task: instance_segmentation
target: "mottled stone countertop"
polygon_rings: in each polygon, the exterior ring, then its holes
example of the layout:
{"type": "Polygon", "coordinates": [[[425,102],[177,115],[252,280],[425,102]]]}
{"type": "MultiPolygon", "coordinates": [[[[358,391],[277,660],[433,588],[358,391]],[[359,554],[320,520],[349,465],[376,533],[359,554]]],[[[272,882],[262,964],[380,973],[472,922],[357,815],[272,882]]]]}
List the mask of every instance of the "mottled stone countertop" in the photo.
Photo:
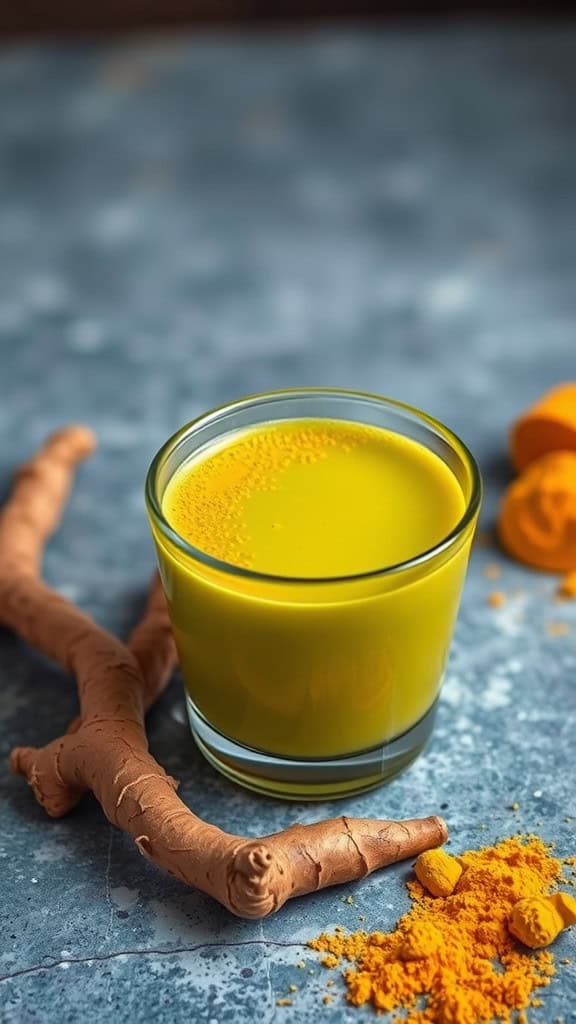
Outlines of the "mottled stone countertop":
{"type": "MultiPolygon", "coordinates": [[[[484,526],[490,528],[499,494],[507,479],[506,434],[512,416],[549,384],[575,376],[576,344],[576,32],[568,29],[445,26],[424,30],[152,39],[91,45],[5,48],[0,61],[0,486],[4,492],[14,466],[58,423],[81,419],[98,430],[100,452],[82,469],[61,530],[46,552],[47,580],[106,625],[124,635],[140,610],[153,559],[141,494],[145,469],[155,449],[178,425],[221,400],[262,389],[301,384],[345,385],[386,393],[425,408],[459,431],[480,460],[486,483],[484,526]]],[[[204,896],[157,872],[88,800],[69,818],[50,822],[5,764],[13,743],[41,744],[61,732],[76,708],[72,680],[4,631],[0,635],[1,816],[0,1013],[1,1024],[110,1022],[359,1022],[373,1019],[372,1010],[346,1007],[338,980],[334,1005],[322,1005],[325,977],[303,944],[319,930],[337,925],[389,928],[407,905],[405,864],[360,883],[293,902],[263,924],[237,921],[204,896]],[[276,1007],[292,982],[300,986],[292,1007],[276,1007]]],[[[475,548],[433,741],[424,756],[387,788],[335,805],[293,805],[251,796],[218,777],[196,752],[186,726],[178,678],[149,717],[152,750],[182,785],[182,797],[200,813],[233,831],[260,834],[336,812],[389,817],[445,813],[456,852],[521,830],[538,831],[564,854],[574,852],[576,663],[576,604],[554,604],[555,579],[526,571],[494,550],[475,548]],[[508,595],[504,608],[489,608],[486,596],[496,586],[508,595]],[[496,585],[482,571],[496,559],[503,571],[496,585]],[[572,629],[563,636],[550,625],[560,621],[572,629]]],[[[530,1022],[576,1021],[576,965],[563,967],[530,1022]]],[[[559,957],[575,956],[576,935],[566,933],[556,945],[559,957]]]]}

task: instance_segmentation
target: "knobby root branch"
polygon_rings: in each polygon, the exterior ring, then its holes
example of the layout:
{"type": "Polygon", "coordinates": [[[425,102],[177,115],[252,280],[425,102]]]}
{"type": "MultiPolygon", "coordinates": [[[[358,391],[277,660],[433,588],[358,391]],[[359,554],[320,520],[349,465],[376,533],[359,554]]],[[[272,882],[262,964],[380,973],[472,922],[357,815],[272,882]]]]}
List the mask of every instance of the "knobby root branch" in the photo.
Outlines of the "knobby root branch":
{"type": "Polygon", "coordinates": [[[229,834],[197,817],[177,796],[177,784],[149,753],[143,716],[166,686],[177,660],[163,593],[157,575],[153,580],[145,612],[126,645],[104,629],[41,580],[41,562],[45,543],[58,525],[76,467],[96,447],[92,433],[82,426],[70,426],[51,436],[43,447],[16,475],[11,493],[0,515],[0,622],[73,674],[77,682],[80,711],[67,733],[42,748],[16,747],[11,754],[11,769],[26,779],[46,813],[57,818],[71,811],[87,791],[93,791],[109,821],[130,835],[143,855],[184,882],[211,895],[236,915],[258,919],[278,909],[287,899],[328,886],[357,879],[377,869],[443,843],[447,837],[446,823],[436,816],[399,822],[341,817],[308,825],[294,824],[283,831],[257,840],[229,834]]]}

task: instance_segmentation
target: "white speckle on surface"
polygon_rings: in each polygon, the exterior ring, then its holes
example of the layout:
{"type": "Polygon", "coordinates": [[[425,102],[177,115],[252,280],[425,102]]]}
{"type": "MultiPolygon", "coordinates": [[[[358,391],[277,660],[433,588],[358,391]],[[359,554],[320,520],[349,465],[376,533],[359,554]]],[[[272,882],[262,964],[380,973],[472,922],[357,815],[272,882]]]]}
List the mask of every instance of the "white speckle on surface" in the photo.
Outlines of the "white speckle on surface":
{"type": "Polygon", "coordinates": [[[63,970],[69,969],[70,965],[71,967],[70,963],[64,962],[63,962],[59,964],[58,963],[58,967],[63,970]]]}
{"type": "Polygon", "coordinates": [[[460,732],[464,732],[469,731],[472,727],[471,720],[464,716],[462,716],[455,720],[454,726],[456,730],[460,732]]]}
{"type": "MultiPolygon", "coordinates": [[[[231,951],[223,946],[216,951],[213,959],[207,960],[200,959],[196,950],[175,951],[171,957],[151,958],[146,961],[149,974],[159,979],[161,983],[166,983],[167,971],[170,976],[171,999],[179,989],[186,995],[190,980],[193,979],[194,989],[198,994],[211,993],[215,995],[215,970],[219,971],[216,977],[224,977],[230,980],[237,977],[240,966],[237,950],[231,951]],[[179,976],[174,976],[173,967],[176,962],[180,970],[179,976]]],[[[254,967],[261,965],[262,952],[259,946],[254,952],[252,963],[254,967]]],[[[276,950],[269,949],[269,956],[276,962],[276,950]]],[[[213,1012],[219,1006],[211,1006],[213,1012]]],[[[216,999],[217,1004],[223,999],[216,999]]],[[[115,956],[115,960],[121,959],[115,956]]]]}
{"type": "Polygon", "coordinates": [[[519,674],[524,671],[524,664],[520,659],[516,658],[510,658],[506,664],[506,672],[510,674],[519,674]]]}
{"type": "Polygon", "coordinates": [[[149,901],[148,907],[153,916],[152,925],[153,942],[157,944],[172,943],[180,945],[193,945],[197,936],[193,924],[184,913],[172,904],[153,899],[149,901]]]}
{"type": "Polygon", "coordinates": [[[448,316],[459,313],[468,308],[474,298],[474,288],[469,278],[459,275],[448,275],[433,281],[424,291],[422,298],[422,306],[425,313],[434,317],[448,316]]]}
{"type": "Polygon", "coordinates": [[[511,701],[510,695],[511,683],[509,679],[498,675],[493,675],[489,680],[482,696],[482,701],[485,708],[489,710],[494,710],[500,708],[507,707],[511,701]]]}
{"type": "Polygon", "coordinates": [[[33,851],[32,856],[35,862],[40,863],[48,863],[46,864],[56,863],[66,858],[71,855],[67,847],[61,844],[44,839],[42,846],[33,851]]]}
{"type": "Polygon", "coordinates": [[[520,636],[523,631],[523,622],[522,617],[525,604],[525,600],[522,596],[510,600],[497,610],[497,614],[492,615],[493,623],[498,632],[507,637],[514,638],[520,636]]]}
{"type": "Polygon", "coordinates": [[[539,798],[541,798],[543,794],[542,790],[538,790],[540,789],[533,791],[533,796],[538,799],[539,798]]]}
{"type": "Polygon", "coordinates": [[[460,678],[454,673],[449,673],[443,686],[441,691],[442,699],[452,707],[456,706],[463,701],[466,695],[466,690],[460,678]]]}
{"type": "Polygon", "coordinates": [[[33,884],[37,884],[38,883],[38,879],[32,876],[31,881],[33,884]]]}
{"type": "Polygon", "coordinates": [[[60,954],[61,958],[66,959],[64,958],[69,958],[73,955],[71,951],[67,949],[60,950],[60,954]]]}
{"type": "Polygon", "coordinates": [[[69,342],[70,348],[79,353],[86,354],[96,353],[102,349],[104,342],[104,334],[102,328],[96,321],[85,319],[75,321],[70,325],[69,332],[69,342]]]}
{"type": "Polygon", "coordinates": [[[127,910],[132,908],[137,903],[139,894],[137,890],[133,890],[126,886],[111,887],[109,894],[111,902],[121,910],[127,910]]]}

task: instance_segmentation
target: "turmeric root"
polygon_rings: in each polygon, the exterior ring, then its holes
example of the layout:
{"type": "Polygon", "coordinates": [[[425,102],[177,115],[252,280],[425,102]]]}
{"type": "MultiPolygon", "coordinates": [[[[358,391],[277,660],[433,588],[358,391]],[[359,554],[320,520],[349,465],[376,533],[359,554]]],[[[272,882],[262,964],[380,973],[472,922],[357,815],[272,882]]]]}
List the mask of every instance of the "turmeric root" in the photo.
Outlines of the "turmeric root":
{"type": "Polygon", "coordinates": [[[511,432],[510,443],[512,461],[517,471],[523,471],[531,462],[549,452],[567,450],[576,451],[576,382],[568,382],[559,385],[545,394],[531,407],[524,412],[514,424],[511,432]]]}
{"type": "Polygon", "coordinates": [[[557,451],[541,456],[530,464],[508,487],[502,500],[498,525],[498,534],[503,547],[515,558],[537,568],[565,572],[576,571],[576,451],[557,451]]]}
{"type": "Polygon", "coordinates": [[[177,784],[149,753],[144,726],[145,709],[160,695],[174,666],[175,652],[159,581],[154,582],[145,614],[126,646],[40,580],[40,564],[45,542],[57,526],[76,465],[94,449],[95,439],[84,427],[69,427],[52,436],[41,451],[18,473],[10,496],[0,516],[0,621],[76,676],[81,713],[67,734],[40,748],[16,748],[10,757],[13,771],[25,777],[47,814],[58,818],[72,809],[89,789],[95,794],[108,820],[129,834],[143,855],[187,884],[205,891],[238,916],[258,918],[278,909],[288,898],[359,878],[383,866],[442,844],[448,838],[445,822],[437,816],[400,822],[340,817],[310,825],[294,824],[282,832],[259,839],[228,834],[195,816],[176,795],[177,784]]]}

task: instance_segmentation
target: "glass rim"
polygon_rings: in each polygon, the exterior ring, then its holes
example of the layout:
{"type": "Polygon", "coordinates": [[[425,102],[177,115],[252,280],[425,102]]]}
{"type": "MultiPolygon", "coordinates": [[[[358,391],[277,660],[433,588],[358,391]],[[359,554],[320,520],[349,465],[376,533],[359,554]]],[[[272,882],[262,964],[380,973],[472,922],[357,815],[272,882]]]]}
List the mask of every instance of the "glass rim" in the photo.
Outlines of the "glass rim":
{"type": "Polygon", "coordinates": [[[456,544],[478,512],[482,496],[482,481],[478,465],[470,450],[457,434],[440,421],[415,407],[389,397],[353,389],[329,387],[299,387],[255,393],[214,407],[185,424],[170,436],[154,456],[147,473],[145,484],[145,498],[150,516],[168,541],[188,557],[224,574],[267,583],[300,586],[360,582],[396,574],[427,564],[456,544]],[[300,396],[311,397],[316,394],[325,397],[346,398],[358,401],[363,404],[386,406],[397,412],[406,414],[439,434],[461,458],[471,474],[471,492],[463,514],[451,531],[432,547],[400,562],[359,573],[312,577],[291,576],[256,571],[215,557],[186,541],[170,524],[163,513],[156,489],[158,473],[165,458],[189,435],[204,425],[219,418],[226,413],[253,405],[262,405],[282,399],[295,399],[300,396]]]}

